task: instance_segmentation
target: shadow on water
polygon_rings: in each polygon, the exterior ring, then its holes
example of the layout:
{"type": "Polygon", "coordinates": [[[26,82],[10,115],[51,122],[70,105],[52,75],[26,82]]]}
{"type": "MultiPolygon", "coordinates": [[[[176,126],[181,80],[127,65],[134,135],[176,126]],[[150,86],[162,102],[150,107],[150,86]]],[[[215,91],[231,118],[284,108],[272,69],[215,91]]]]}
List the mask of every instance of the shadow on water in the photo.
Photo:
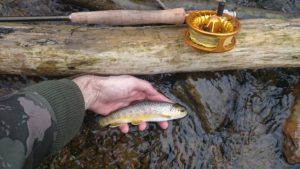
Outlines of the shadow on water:
{"type": "MultiPolygon", "coordinates": [[[[300,165],[291,165],[287,163],[283,155],[282,148],[283,140],[282,127],[291,110],[294,101],[293,90],[300,78],[300,69],[270,69],[272,70],[215,72],[184,74],[167,74],[141,77],[151,82],[159,90],[174,101],[185,105],[189,111],[188,117],[170,122],[168,130],[161,130],[154,123],[150,124],[145,132],[139,132],[136,127],[131,126],[131,132],[127,134],[122,134],[116,129],[105,128],[101,130],[96,122],[98,117],[92,113],[88,113],[80,133],[66,146],[57,154],[46,160],[40,168],[85,168],[89,169],[96,168],[180,168],[258,168],[269,169],[278,168],[297,169],[300,165]],[[180,87],[184,89],[186,96],[180,94],[180,87]],[[201,106],[191,104],[199,101],[201,106]],[[193,88],[191,93],[189,87],[193,88]]],[[[20,83],[16,88],[25,86],[43,79],[31,80],[25,77],[19,77],[3,76],[0,85],[2,89],[12,84],[20,83]]]]}

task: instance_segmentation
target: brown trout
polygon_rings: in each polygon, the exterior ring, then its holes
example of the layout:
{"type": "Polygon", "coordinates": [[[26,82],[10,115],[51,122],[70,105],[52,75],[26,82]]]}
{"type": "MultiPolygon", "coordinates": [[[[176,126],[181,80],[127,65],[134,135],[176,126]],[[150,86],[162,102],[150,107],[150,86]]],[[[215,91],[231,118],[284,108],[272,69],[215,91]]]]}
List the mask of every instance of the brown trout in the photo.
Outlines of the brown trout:
{"type": "Polygon", "coordinates": [[[172,120],[182,118],[187,115],[187,111],[186,108],[178,104],[164,102],[150,101],[141,101],[143,102],[138,102],[127,107],[118,110],[112,113],[109,116],[101,118],[99,121],[99,125],[102,127],[108,126],[112,127],[116,127],[126,123],[130,123],[134,125],[138,125],[142,122],[155,122],[172,120]]]}

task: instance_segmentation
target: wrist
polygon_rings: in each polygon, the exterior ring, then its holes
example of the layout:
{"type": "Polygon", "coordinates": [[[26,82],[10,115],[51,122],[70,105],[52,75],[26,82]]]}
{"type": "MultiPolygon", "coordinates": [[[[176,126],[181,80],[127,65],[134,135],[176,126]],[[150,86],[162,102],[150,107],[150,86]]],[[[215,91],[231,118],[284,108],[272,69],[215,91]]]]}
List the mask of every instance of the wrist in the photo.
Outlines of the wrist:
{"type": "Polygon", "coordinates": [[[78,77],[74,79],[73,80],[73,81],[79,88],[83,96],[85,105],[85,110],[90,109],[92,104],[96,101],[97,97],[99,94],[99,88],[101,88],[99,84],[99,79],[95,79],[99,77],[92,75],[86,75],[84,76],[78,77]]]}

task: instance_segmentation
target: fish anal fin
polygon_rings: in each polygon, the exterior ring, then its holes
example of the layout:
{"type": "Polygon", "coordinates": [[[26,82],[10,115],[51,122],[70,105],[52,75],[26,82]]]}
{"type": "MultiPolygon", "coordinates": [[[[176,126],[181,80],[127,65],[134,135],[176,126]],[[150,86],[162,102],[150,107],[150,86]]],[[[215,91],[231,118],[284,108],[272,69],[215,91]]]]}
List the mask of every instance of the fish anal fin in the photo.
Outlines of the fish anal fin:
{"type": "Polygon", "coordinates": [[[138,125],[143,122],[141,121],[132,121],[131,124],[134,125],[138,125]]]}
{"type": "Polygon", "coordinates": [[[113,123],[108,126],[111,128],[113,128],[118,127],[122,125],[122,123],[113,123]]]}

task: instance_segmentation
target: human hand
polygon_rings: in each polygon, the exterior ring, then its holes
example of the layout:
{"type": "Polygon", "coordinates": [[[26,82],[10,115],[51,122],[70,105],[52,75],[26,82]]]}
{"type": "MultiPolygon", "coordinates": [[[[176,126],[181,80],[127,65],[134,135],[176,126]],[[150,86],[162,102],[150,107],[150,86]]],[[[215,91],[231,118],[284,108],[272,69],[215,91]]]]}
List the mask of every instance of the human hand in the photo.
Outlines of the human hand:
{"type": "MultiPolygon", "coordinates": [[[[94,112],[105,116],[118,109],[128,106],[131,102],[145,99],[149,100],[171,102],[170,100],[155,90],[150,83],[144,80],[139,79],[132,76],[125,75],[119,76],[108,76],[106,77],[90,75],[84,75],[86,76],[81,76],[74,79],[73,80],[79,87],[83,95],[85,103],[85,108],[94,111],[94,112]]],[[[120,128],[121,132],[126,133],[130,130],[127,123],[118,128],[120,128]]],[[[168,122],[158,122],[159,126],[165,130],[168,126],[168,122]]],[[[148,126],[145,122],[142,122],[139,126],[139,130],[142,131],[148,126]]]]}

